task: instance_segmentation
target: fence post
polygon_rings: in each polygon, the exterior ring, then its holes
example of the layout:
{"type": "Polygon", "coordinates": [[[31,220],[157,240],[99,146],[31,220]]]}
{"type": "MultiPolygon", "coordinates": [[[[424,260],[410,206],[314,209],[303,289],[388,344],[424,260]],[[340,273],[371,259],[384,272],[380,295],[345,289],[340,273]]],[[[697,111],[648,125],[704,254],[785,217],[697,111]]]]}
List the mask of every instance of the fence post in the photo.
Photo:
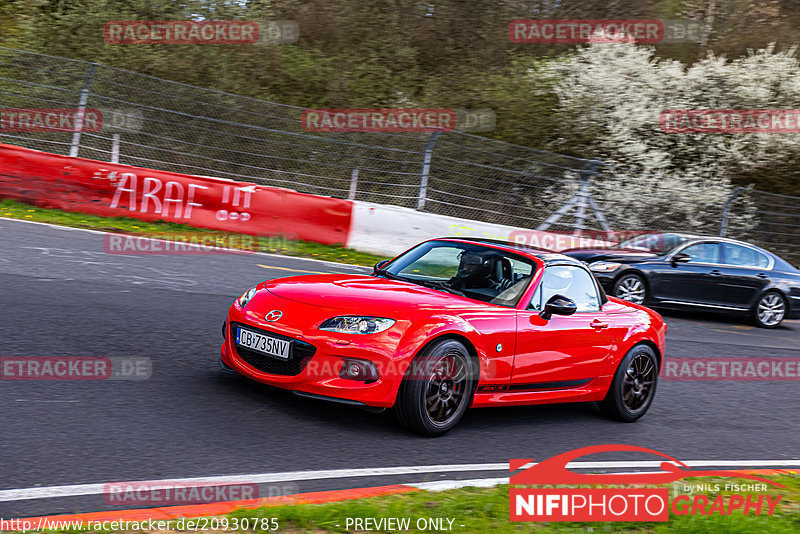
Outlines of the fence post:
{"type": "Polygon", "coordinates": [[[75,123],[73,136],[69,156],[77,158],[80,145],[81,133],[83,128],[85,112],[89,93],[89,87],[94,76],[96,68],[98,64],[94,61],[90,66],[81,91],[78,107],[78,111],[75,117],[75,123]]]}
{"type": "Polygon", "coordinates": [[[434,131],[429,139],[425,149],[418,198],[417,210],[421,211],[424,208],[426,200],[429,177],[433,149],[440,132],[438,131],[434,131]]]}
{"type": "Polygon", "coordinates": [[[580,182],[577,203],[577,210],[575,218],[573,235],[580,236],[585,228],[585,215],[586,209],[590,195],[589,188],[589,183],[597,167],[596,162],[592,161],[588,170],[580,172],[580,182]]]}
{"type": "Polygon", "coordinates": [[[740,186],[735,188],[730,196],[726,201],[724,205],[720,229],[720,237],[725,237],[727,233],[729,218],[730,210],[733,202],[741,193],[745,188],[740,186]]]}
{"type": "Polygon", "coordinates": [[[351,179],[349,192],[348,199],[351,200],[355,200],[357,191],[357,185],[359,172],[359,168],[354,168],[351,174],[351,179]]]}
{"type": "Polygon", "coordinates": [[[570,199],[554,212],[543,222],[537,228],[538,231],[547,231],[552,225],[557,223],[560,219],[574,209],[576,210],[575,221],[572,225],[574,229],[573,235],[582,235],[582,231],[586,228],[585,223],[587,207],[591,209],[593,214],[602,227],[604,231],[610,231],[610,228],[602,212],[592,197],[589,188],[591,180],[594,176],[598,174],[597,167],[605,164],[598,160],[593,160],[589,162],[589,168],[579,171],[579,190],[570,199]]]}
{"type": "Polygon", "coordinates": [[[119,163],[120,141],[120,134],[115,132],[112,136],[111,164],[112,163],[116,164],[119,163]]]}

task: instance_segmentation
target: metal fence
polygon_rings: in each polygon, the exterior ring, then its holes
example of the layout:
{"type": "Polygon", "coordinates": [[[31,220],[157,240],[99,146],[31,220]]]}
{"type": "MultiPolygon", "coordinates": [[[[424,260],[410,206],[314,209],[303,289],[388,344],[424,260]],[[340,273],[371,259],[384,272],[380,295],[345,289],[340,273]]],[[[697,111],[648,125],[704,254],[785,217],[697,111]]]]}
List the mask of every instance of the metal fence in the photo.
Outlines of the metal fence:
{"type": "Polygon", "coordinates": [[[800,197],[771,193],[752,189],[736,188],[729,200],[730,210],[734,217],[743,211],[743,206],[746,206],[755,223],[748,228],[726,233],[725,222],[729,210],[725,209],[720,234],[730,237],[745,240],[761,245],[765,248],[780,254],[796,266],[800,266],[800,197]]]}
{"type": "Polygon", "coordinates": [[[218,177],[288,188],[307,193],[403,206],[428,212],[514,226],[576,232],[611,229],[719,233],[724,210],[729,236],[747,238],[800,261],[800,237],[795,230],[800,222],[800,198],[779,196],[751,190],[737,190],[734,199],[704,196],[701,190],[693,192],[670,190],[649,177],[631,176],[631,183],[651,185],[638,188],[629,210],[621,206],[613,188],[602,188],[604,181],[626,172],[614,166],[501,142],[459,131],[432,133],[310,133],[301,129],[300,108],[179,83],[108,66],[0,47],[0,100],[3,108],[75,108],[100,109],[103,113],[103,129],[76,131],[0,131],[0,141],[40,150],[197,175],[218,177]],[[691,224],[662,207],[664,202],[681,204],[682,212],[692,214],[691,224]],[[622,216],[640,206],[649,207],[644,218],[633,219],[622,216]]]}

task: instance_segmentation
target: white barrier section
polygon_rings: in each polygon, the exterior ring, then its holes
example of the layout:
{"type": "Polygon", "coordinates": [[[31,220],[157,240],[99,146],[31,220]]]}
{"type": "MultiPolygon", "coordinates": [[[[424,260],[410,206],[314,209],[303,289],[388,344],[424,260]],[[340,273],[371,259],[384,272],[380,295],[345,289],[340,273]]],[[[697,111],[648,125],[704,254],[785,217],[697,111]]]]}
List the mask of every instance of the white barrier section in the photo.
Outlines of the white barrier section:
{"type": "Polygon", "coordinates": [[[425,240],[438,237],[476,237],[514,242],[554,250],[604,245],[601,241],[564,234],[554,233],[483,222],[417,211],[413,209],[358,201],[354,201],[347,247],[364,252],[382,255],[394,256],[425,240]]]}

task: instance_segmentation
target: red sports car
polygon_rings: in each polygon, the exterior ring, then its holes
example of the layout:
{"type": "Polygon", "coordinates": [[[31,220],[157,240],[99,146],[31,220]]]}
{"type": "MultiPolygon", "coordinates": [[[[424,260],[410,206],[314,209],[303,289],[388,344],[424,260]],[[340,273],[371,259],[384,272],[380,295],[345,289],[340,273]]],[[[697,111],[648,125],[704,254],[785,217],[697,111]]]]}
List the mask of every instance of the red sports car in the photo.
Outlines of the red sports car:
{"type": "Polygon", "coordinates": [[[587,401],[597,401],[602,412],[622,421],[635,421],[651,406],[664,356],[666,326],[659,314],[645,307],[607,296],[587,267],[577,260],[558,254],[489,240],[442,238],[421,243],[394,259],[377,263],[372,275],[308,275],[269,280],[250,288],[231,305],[223,330],[221,365],[258,381],[312,397],[375,408],[393,408],[402,424],[423,435],[441,435],[455,426],[469,406],[477,407],[587,401]]]}

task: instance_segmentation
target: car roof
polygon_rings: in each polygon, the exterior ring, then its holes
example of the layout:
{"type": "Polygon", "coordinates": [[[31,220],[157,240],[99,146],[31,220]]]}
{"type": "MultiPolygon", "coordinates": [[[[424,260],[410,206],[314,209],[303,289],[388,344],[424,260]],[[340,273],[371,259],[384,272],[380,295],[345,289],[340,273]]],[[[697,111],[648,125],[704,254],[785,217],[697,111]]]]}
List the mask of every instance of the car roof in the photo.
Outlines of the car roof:
{"type": "MultiPolygon", "coordinates": [[[[495,239],[474,237],[451,236],[437,238],[433,240],[445,240],[467,242],[478,244],[487,244],[503,248],[509,251],[538,258],[547,265],[555,263],[568,263],[582,265],[581,261],[566,255],[539,247],[531,246],[524,244],[495,239]]],[[[719,236],[707,236],[677,232],[663,232],[664,234],[679,235],[689,239],[681,245],[686,246],[694,242],[713,241],[743,245],[758,250],[771,256],[776,257],[773,253],[758,246],[747,242],[719,236]]]]}
{"type": "Polygon", "coordinates": [[[579,265],[583,265],[583,263],[576,259],[562,254],[545,249],[507,241],[486,238],[466,237],[454,236],[456,237],[439,237],[432,240],[440,240],[464,242],[479,244],[486,244],[505,249],[510,252],[535,257],[539,259],[547,265],[558,263],[565,263],[579,265]]]}
{"type": "Polygon", "coordinates": [[[656,234],[665,235],[673,235],[685,237],[694,239],[695,238],[701,238],[706,237],[701,235],[683,232],[661,231],[642,231],[641,233],[632,235],[627,239],[634,239],[641,236],[652,235],[656,234]]]}
{"type": "Polygon", "coordinates": [[[681,244],[685,244],[691,241],[715,241],[727,243],[747,245],[747,246],[757,248],[764,250],[754,244],[739,240],[718,236],[694,234],[682,232],[658,232],[655,231],[651,232],[644,232],[628,239],[633,239],[642,235],[658,234],[679,236],[687,238],[687,241],[681,244]]]}
{"type": "Polygon", "coordinates": [[[710,236],[692,235],[684,234],[691,238],[683,245],[685,245],[690,242],[714,241],[722,243],[738,244],[753,248],[765,253],[772,255],[775,255],[767,250],[757,245],[744,241],[718,236],[710,236]]]}

